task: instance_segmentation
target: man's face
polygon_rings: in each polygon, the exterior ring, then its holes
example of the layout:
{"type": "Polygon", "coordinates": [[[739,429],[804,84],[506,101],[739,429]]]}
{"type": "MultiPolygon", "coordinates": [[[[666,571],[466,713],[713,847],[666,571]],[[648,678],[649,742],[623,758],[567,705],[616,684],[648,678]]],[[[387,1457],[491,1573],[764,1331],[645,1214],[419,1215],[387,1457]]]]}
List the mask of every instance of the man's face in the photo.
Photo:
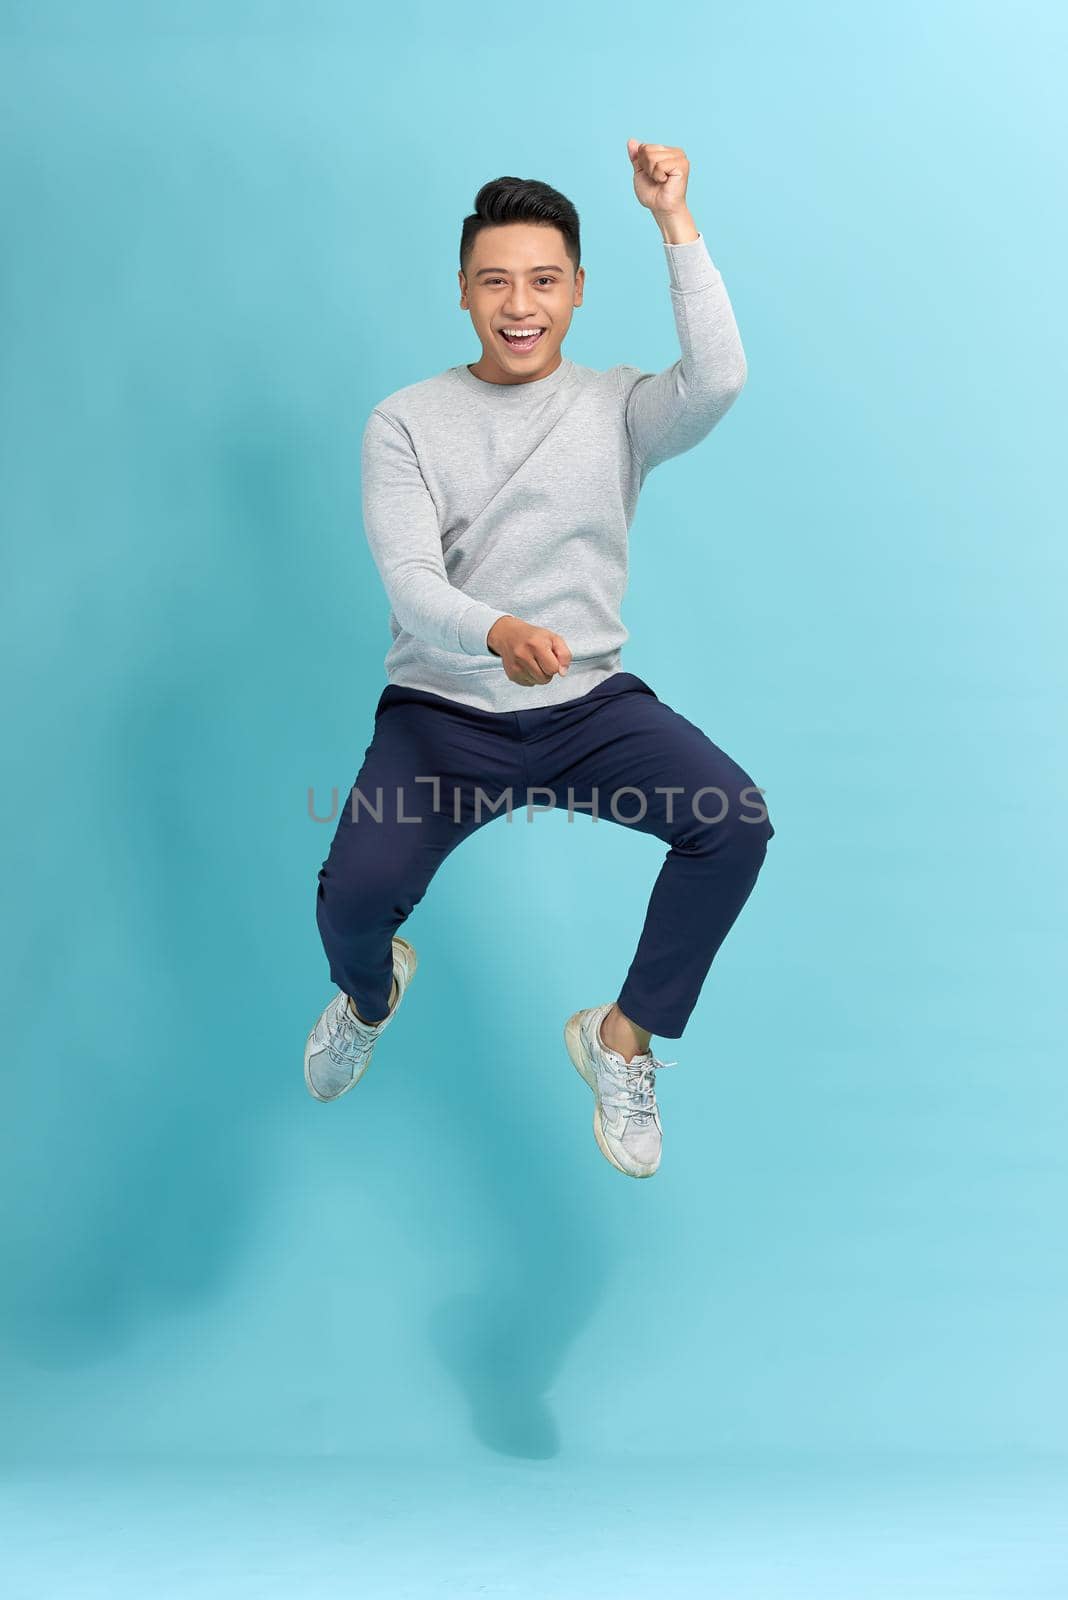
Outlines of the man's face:
{"type": "Polygon", "coordinates": [[[513,223],[484,227],[475,238],[466,275],[460,270],[461,308],[469,310],[483,350],[480,360],[471,367],[474,375],[495,383],[518,383],[547,376],[561,364],[560,347],[570,325],[573,308],[581,304],[585,268],[574,272],[559,228],[547,224],[513,223]],[[508,340],[505,330],[542,330],[508,340]]]}

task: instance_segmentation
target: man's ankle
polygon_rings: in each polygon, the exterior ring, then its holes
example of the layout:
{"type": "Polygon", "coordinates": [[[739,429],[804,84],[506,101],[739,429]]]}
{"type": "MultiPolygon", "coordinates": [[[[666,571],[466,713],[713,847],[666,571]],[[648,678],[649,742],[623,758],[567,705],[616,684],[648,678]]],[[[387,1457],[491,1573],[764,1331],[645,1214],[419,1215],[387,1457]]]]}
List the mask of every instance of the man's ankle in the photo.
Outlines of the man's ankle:
{"type": "Polygon", "coordinates": [[[599,1036],[602,1043],[619,1054],[628,1062],[636,1055],[647,1053],[650,1043],[641,1033],[619,1010],[618,1005],[614,1004],[604,1015],[599,1031],[599,1036]]]}
{"type": "MultiPolygon", "coordinates": [[[[394,1010],[396,1002],[399,997],[399,985],[395,974],[391,986],[390,997],[387,1015],[394,1010]]],[[[374,1023],[362,1017],[358,1010],[352,997],[348,995],[348,1004],[354,1015],[366,1026],[377,1026],[379,1023],[374,1023]]],[[[384,1021],[384,1017],[378,1022],[384,1021]]]]}

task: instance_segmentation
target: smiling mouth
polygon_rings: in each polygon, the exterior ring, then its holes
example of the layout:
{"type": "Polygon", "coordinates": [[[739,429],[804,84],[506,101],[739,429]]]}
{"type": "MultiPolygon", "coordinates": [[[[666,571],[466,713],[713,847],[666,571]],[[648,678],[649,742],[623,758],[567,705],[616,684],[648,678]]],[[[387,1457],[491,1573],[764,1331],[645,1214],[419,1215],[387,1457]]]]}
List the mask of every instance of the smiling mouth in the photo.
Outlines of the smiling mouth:
{"type": "Polygon", "coordinates": [[[520,353],[524,353],[540,345],[541,340],[546,330],[543,328],[532,334],[524,334],[517,337],[510,337],[501,330],[497,330],[499,335],[510,350],[520,353]]]}

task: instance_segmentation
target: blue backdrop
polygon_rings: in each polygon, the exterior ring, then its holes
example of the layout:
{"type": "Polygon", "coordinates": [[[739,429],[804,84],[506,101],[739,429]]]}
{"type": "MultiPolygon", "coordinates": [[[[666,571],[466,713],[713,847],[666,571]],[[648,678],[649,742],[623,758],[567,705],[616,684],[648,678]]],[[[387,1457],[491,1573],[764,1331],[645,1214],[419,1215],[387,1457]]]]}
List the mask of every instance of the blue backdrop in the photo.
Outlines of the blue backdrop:
{"type": "Polygon", "coordinates": [[[626,1594],[655,1579],[671,1595],[1064,1595],[1050,1528],[1065,1441],[1064,739],[1064,10],[1052,4],[587,6],[554,11],[325,4],[8,4],[2,14],[4,239],[0,283],[7,724],[4,1144],[0,1220],[6,1494],[20,1594],[626,1594]],[[633,528],[625,662],[755,775],[777,828],[760,882],[720,954],[661,1091],[665,1163],[653,1183],[627,1182],[595,1150],[586,1091],[562,1051],[565,1017],[618,992],[663,852],[658,840],[560,813],[482,832],[448,860],[406,927],[421,956],[412,996],[358,1094],[325,1108],[304,1091],[303,1037],[332,991],[314,921],[315,878],[332,830],[308,815],[354,781],[384,677],[388,606],[360,528],[358,440],[369,409],[385,393],[480,353],[456,286],[459,227],[481,182],[506,172],[548,180],[579,206],[588,283],[565,352],[587,366],[668,366],[677,352],[659,231],[632,193],[627,137],[681,145],[691,159],[690,207],[730,291],[750,365],[745,393],[707,442],[650,477],[633,528]]]}

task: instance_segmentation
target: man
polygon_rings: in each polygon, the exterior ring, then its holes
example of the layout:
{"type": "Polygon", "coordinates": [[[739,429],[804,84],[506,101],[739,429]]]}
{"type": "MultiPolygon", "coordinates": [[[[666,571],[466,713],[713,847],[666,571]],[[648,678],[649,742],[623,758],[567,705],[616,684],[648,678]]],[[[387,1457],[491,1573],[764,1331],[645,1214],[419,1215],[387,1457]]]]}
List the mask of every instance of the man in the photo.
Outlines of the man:
{"type": "Polygon", "coordinates": [[[663,1133],[654,1085],[661,1062],[649,1048],[653,1033],[680,1038],[716,952],[754,885],[774,830],[755,784],[742,768],[621,664],[629,528],[642,484],[652,468],[702,441],[733,403],[746,378],[746,363],[726,289],[685,202],[690,163],[681,149],[628,140],[635,197],[653,214],[663,241],[681,357],[657,375],[624,365],[600,372],[571,362],[560,350],[584,287],[577,211],[565,197],[542,182],[505,177],[483,185],[461,233],[459,290],[482,346],[481,358],[394,392],[373,409],[362,438],[363,510],[369,545],[392,605],[386,686],[376,708],[373,736],[317,882],[317,921],[337,992],[313,1027],[304,1052],[306,1085],[315,1098],[332,1101],[357,1083],[416,971],[416,951],[397,933],[447,854],[522,792],[531,816],[533,795],[652,833],[671,846],[652,891],[638,948],[617,999],[576,1012],[563,1030],[570,1058],[593,1092],[595,1140],[614,1168],[634,1177],[649,1177],[660,1165],[663,1133]]]}

